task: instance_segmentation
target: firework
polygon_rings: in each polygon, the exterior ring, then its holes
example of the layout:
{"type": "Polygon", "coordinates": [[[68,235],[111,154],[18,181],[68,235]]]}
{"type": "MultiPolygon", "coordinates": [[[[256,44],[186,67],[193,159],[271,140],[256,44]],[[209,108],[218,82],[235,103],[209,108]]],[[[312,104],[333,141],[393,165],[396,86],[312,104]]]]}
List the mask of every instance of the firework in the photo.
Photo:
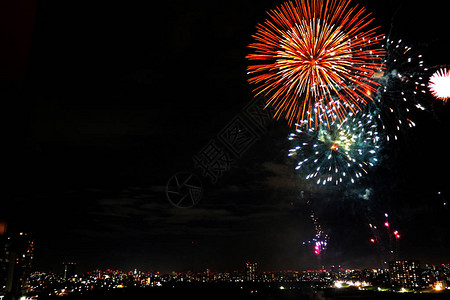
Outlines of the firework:
{"type": "Polygon", "coordinates": [[[450,72],[445,69],[445,68],[437,71],[431,76],[429,82],[428,87],[430,90],[433,96],[440,100],[441,100],[445,103],[450,97],[450,72]]]}
{"type": "Polygon", "coordinates": [[[426,71],[422,55],[416,52],[410,47],[400,40],[396,41],[387,39],[383,47],[387,50],[383,62],[383,69],[375,75],[375,80],[381,84],[374,96],[374,101],[369,104],[368,112],[376,116],[380,125],[380,129],[384,131],[387,141],[397,140],[400,132],[416,125],[415,124],[411,115],[414,110],[425,110],[423,102],[426,91],[425,89],[426,85],[424,80],[426,71]]]}
{"type": "Polygon", "coordinates": [[[377,164],[378,160],[380,145],[380,137],[377,128],[377,124],[371,114],[364,114],[354,115],[350,113],[348,118],[341,123],[333,121],[330,123],[322,122],[317,129],[311,127],[308,129],[297,128],[295,133],[291,133],[287,139],[293,141],[295,147],[289,150],[289,155],[296,159],[298,163],[296,169],[308,180],[315,180],[317,184],[327,185],[326,184],[354,183],[359,178],[368,172],[368,168],[377,164]]]}
{"type": "MultiPolygon", "coordinates": [[[[323,254],[326,250],[328,245],[329,236],[323,230],[318,218],[315,213],[312,207],[310,198],[306,202],[310,209],[310,216],[313,222],[315,231],[315,235],[311,242],[309,241],[303,242],[303,245],[312,244],[314,245],[314,253],[315,255],[319,255],[323,254]]],[[[303,190],[301,193],[301,197],[303,198],[303,190]]]]}
{"type": "Polygon", "coordinates": [[[388,219],[389,217],[387,213],[384,214],[385,218],[384,226],[385,228],[385,233],[379,230],[376,225],[368,224],[372,232],[373,237],[370,238],[370,242],[377,245],[379,252],[384,255],[386,260],[393,260],[399,252],[399,241],[401,236],[398,230],[391,231],[391,225],[388,219]]]}
{"type": "Polygon", "coordinates": [[[257,95],[262,94],[268,98],[267,105],[271,105],[276,109],[275,117],[284,116],[290,124],[305,122],[309,124],[314,120],[317,126],[317,119],[322,115],[341,120],[345,119],[348,111],[357,112],[361,106],[372,100],[371,95],[376,92],[377,83],[373,78],[375,73],[382,68],[381,59],[384,54],[384,49],[377,46],[381,39],[370,26],[373,20],[368,18],[370,14],[366,14],[365,8],[351,7],[350,0],[295,0],[285,3],[268,13],[269,17],[264,23],[257,26],[257,32],[253,36],[256,41],[248,46],[255,51],[246,57],[255,64],[248,66],[249,82],[257,87],[253,90],[257,95]]]}

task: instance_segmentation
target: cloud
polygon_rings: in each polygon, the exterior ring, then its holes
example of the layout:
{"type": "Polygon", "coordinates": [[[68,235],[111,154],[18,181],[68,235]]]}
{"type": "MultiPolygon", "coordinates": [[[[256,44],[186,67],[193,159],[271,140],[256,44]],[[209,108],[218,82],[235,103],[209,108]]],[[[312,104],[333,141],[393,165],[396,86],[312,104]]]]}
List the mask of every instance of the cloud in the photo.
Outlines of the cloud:
{"type": "MultiPolygon", "coordinates": [[[[273,198],[265,198],[265,190],[256,194],[254,189],[237,185],[232,185],[210,190],[206,198],[193,208],[187,209],[180,209],[172,207],[161,191],[162,188],[128,188],[122,191],[115,197],[106,197],[98,200],[96,205],[89,213],[91,218],[89,226],[85,226],[77,233],[92,237],[100,237],[117,239],[141,235],[147,237],[187,235],[217,238],[219,236],[239,236],[259,232],[272,223],[277,222],[290,216],[290,202],[283,199],[273,198]]],[[[282,166],[274,164],[268,164],[264,167],[274,172],[274,178],[278,174],[285,176],[285,170],[282,166]]],[[[269,180],[276,180],[270,177],[269,180]]],[[[271,188],[270,184],[267,188],[271,188]]]]}

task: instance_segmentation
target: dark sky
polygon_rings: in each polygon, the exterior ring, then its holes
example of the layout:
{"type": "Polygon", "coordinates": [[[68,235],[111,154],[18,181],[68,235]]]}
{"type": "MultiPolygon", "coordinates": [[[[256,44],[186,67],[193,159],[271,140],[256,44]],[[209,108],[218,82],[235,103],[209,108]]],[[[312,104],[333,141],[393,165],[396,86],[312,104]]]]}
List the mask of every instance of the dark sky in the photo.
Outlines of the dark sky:
{"type": "MultiPolygon", "coordinates": [[[[258,139],[214,185],[194,167],[193,157],[239,114],[253,97],[247,81],[245,56],[257,23],[264,21],[267,11],[282,1],[169,1],[82,3],[42,1],[10,1],[1,8],[1,95],[4,111],[7,176],[6,194],[1,201],[0,217],[8,219],[11,227],[32,231],[36,241],[36,269],[58,271],[62,261],[77,261],[81,271],[99,268],[174,270],[240,270],[246,261],[257,261],[262,270],[318,268],[320,264],[342,264],[349,267],[377,266],[383,257],[370,242],[369,221],[382,225],[385,211],[389,213],[391,222],[402,234],[398,256],[434,263],[450,263],[449,210],[443,204],[448,198],[448,158],[447,154],[449,107],[435,101],[427,111],[416,116],[417,127],[408,131],[397,145],[387,151],[382,165],[357,184],[344,188],[320,189],[297,177],[287,156],[289,128],[285,122],[272,122],[258,139]],[[165,198],[166,185],[170,177],[180,171],[195,172],[203,183],[204,193],[198,205],[190,209],[177,209],[165,198]],[[305,200],[298,199],[302,189],[310,200],[330,239],[328,251],[319,262],[311,249],[300,244],[314,236],[314,229],[305,200]],[[369,189],[370,200],[362,199],[369,189]]],[[[379,30],[414,47],[423,54],[426,66],[449,65],[448,14],[440,1],[426,1],[413,5],[408,1],[356,1],[372,12],[379,30]]]]}

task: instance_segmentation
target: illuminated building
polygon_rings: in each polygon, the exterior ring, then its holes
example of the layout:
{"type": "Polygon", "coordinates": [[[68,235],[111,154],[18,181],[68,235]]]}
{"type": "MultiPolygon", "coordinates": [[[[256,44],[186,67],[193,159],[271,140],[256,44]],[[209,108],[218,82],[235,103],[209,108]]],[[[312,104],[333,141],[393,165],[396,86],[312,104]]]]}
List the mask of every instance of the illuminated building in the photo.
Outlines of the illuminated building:
{"type": "Polygon", "coordinates": [[[450,264],[442,264],[441,267],[442,279],[445,280],[450,283],[450,264]]]}
{"type": "Polygon", "coordinates": [[[64,269],[64,278],[67,279],[73,277],[75,274],[75,269],[76,263],[72,262],[68,262],[64,263],[63,261],[64,269]]]}
{"type": "Polygon", "coordinates": [[[8,240],[6,234],[6,222],[1,220],[0,221],[0,299],[5,296],[6,292],[6,285],[8,270],[8,253],[7,242],[8,240]]]}
{"type": "Polygon", "coordinates": [[[29,284],[31,265],[33,259],[34,243],[29,234],[24,232],[16,233],[7,233],[5,229],[0,235],[0,298],[15,300],[24,296],[27,292],[29,284]]]}
{"type": "Polygon", "coordinates": [[[418,261],[410,260],[396,260],[389,263],[390,281],[393,286],[398,287],[404,287],[415,288],[419,287],[420,275],[420,266],[418,261]]]}
{"type": "Polygon", "coordinates": [[[257,263],[252,263],[248,262],[246,263],[245,274],[245,280],[248,281],[255,281],[256,279],[256,277],[257,263]]]}

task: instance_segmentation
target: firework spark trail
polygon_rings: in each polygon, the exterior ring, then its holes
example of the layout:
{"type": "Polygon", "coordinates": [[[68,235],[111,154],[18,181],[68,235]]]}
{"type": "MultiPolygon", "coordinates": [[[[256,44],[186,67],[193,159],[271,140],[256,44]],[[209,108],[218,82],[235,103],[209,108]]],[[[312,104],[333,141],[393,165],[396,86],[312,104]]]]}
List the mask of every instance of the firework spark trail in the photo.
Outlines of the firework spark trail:
{"type": "Polygon", "coordinates": [[[376,225],[369,223],[370,228],[373,236],[370,240],[371,243],[375,244],[382,255],[384,261],[391,261],[397,258],[399,251],[399,243],[401,236],[398,230],[391,231],[391,227],[392,225],[389,221],[389,216],[386,212],[384,215],[385,219],[382,227],[386,228],[385,229],[385,235],[380,231],[376,225]]]}
{"type": "Polygon", "coordinates": [[[425,110],[424,97],[426,93],[424,80],[427,69],[424,65],[423,56],[408,46],[401,40],[395,41],[388,38],[383,46],[387,50],[383,60],[383,69],[375,75],[375,80],[381,84],[374,96],[374,101],[368,105],[368,111],[378,119],[380,130],[384,130],[387,142],[397,140],[400,132],[415,126],[411,113],[415,110],[425,110]]]}
{"type": "Polygon", "coordinates": [[[246,57],[255,64],[248,66],[249,82],[257,86],[254,90],[256,95],[263,94],[268,97],[268,105],[272,105],[276,110],[275,117],[279,118],[283,115],[288,121],[290,125],[304,122],[318,124],[318,118],[322,115],[344,120],[348,110],[355,112],[372,99],[371,94],[375,92],[378,84],[373,78],[375,73],[382,68],[381,59],[385,49],[376,46],[382,38],[369,26],[373,20],[368,18],[370,14],[366,14],[364,8],[350,7],[350,0],[329,1],[325,0],[294,0],[283,4],[268,13],[269,17],[264,23],[257,26],[257,31],[253,36],[256,41],[248,46],[255,51],[246,57]]]}
{"type": "MultiPolygon", "coordinates": [[[[303,242],[303,245],[312,244],[310,243],[314,244],[314,254],[320,256],[318,255],[324,254],[326,250],[328,245],[329,237],[323,230],[318,218],[315,213],[312,207],[312,204],[310,199],[306,200],[306,202],[310,209],[310,213],[311,221],[312,219],[314,225],[315,235],[312,241],[307,241],[303,242]]],[[[304,197],[304,193],[302,190],[301,195],[302,200],[304,197]]]]}

